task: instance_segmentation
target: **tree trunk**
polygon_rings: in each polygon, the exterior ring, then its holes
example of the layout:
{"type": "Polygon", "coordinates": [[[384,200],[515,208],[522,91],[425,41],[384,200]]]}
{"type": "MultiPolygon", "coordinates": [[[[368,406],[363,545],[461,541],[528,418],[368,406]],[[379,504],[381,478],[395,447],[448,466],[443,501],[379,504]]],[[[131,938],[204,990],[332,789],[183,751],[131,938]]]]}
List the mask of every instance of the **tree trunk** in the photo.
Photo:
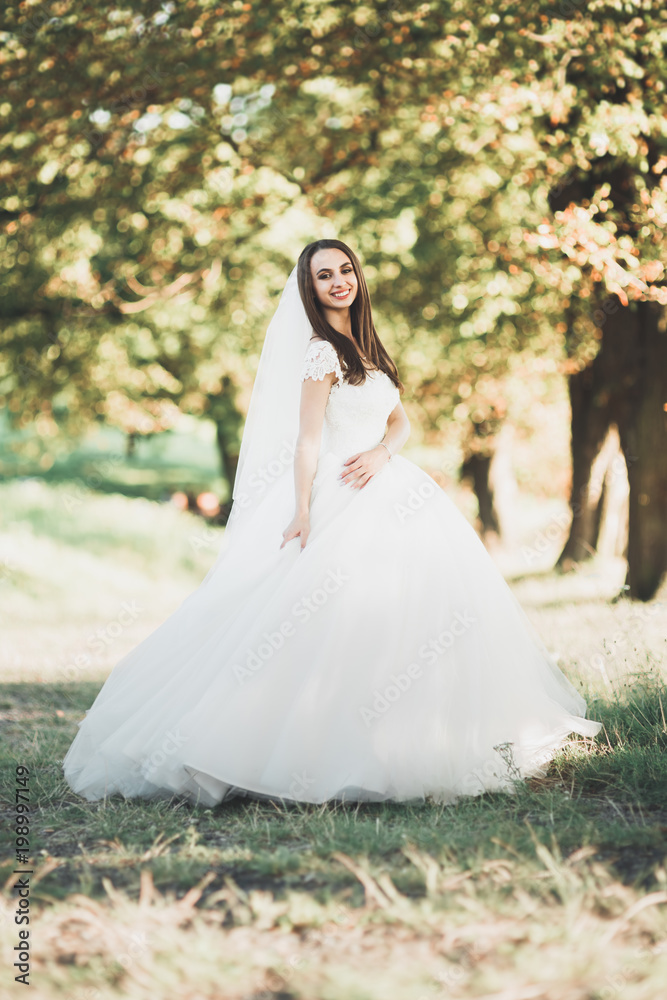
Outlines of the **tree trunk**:
{"type": "Polygon", "coordinates": [[[471,479],[473,487],[478,503],[481,532],[483,536],[490,532],[500,533],[500,522],[495,508],[493,493],[490,483],[489,474],[492,456],[476,453],[471,453],[463,464],[462,469],[462,477],[471,479]]]}
{"type": "MultiPolygon", "coordinates": [[[[576,522],[577,491],[585,488],[590,449],[600,433],[600,423],[616,422],[627,469],[629,487],[628,508],[627,582],[629,596],[647,601],[655,594],[667,565],[667,336],[665,307],[653,302],[636,302],[624,307],[616,295],[608,296],[601,307],[602,342],[600,352],[589,367],[571,379],[573,479],[572,496],[573,521],[570,537],[558,561],[563,562],[565,555],[580,559],[591,539],[595,520],[584,518],[580,526],[576,522]]],[[[630,212],[639,195],[633,170],[629,162],[613,164],[600,159],[596,168],[585,175],[574,169],[568,183],[558,185],[549,195],[549,207],[555,212],[590,198],[601,180],[610,185],[614,209],[625,217],[623,229],[633,236],[636,231],[630,212]]],[[[652,147],[650,157],[657,160],[657,147],[652,147]]]]}
{"type": "Polygon", "coordinates": [[[519,490],[513,467],[513,454],[514,428],[509,422],[505,421],[495,439],[495,448],[489,473],[489,483],[493,498],[493,507],[500,525],[500,535],[510,549],[518,542],[518,521],[517,517],[519,490]]]}
{"type": "Polygon", "coordinates": [[[569,564],[587,559],[594,553],[600,527],[601,489],[595,489],[594,466],[609,428],[610,414],[607,395],[603,388],[609,376],[603,344],[599,353],[589,367],[569,377],[569,391],[571,407],[571,439],[572,479],[570,501],[572,517],[569,535],[556,564],[566,569],[569,564]]]}
{"type": "Polygon", "coordinates": [[[228,481],[230,492],[232,490],[239,457],[235,449],[231,449],[228,443],[227,434],[227,423],[222,421],[216,421],[216,441],[219,454],[221,474],[228,481]]]}
{"type": "MultiPolygon", "coordinates": [[[[628,568],[626,582],[631,597],[646,601],[653,597],[667,568],[667,357],[667,334],[664,307],[652,302],[636,302],[624,308],[614,295],[604,303],[601,350],[587,369],[570,378],[570,395],[572,406],[572,455],[573,473],[570,505],[573,513],[570,535],[558,561],[562,566],[568,559],[580,561],[596,549],[600,530],[601,505],[609,506],[606,497],[617,475],[626,476],[616,459],[616,474],[605,473],[605,490],[593,489],[595,463],[611,423],[617,426],[629,483],[627,552],[628,568]]],[[[615,544],[617,550],[622,547],[617,537],[615,544]]],[[[622,516],[616,503],[617,517],[622,516]]]]}
{"type": "Polygon", "coordinates": [[[635,341],[632,362],[628,367],[623,395],[618,399],[616,407],[620,438],[628,469],[629,493],[628,532],[628,570],[626,580],[630,597],[646,601],[653,597],[667,568],[667,326],[665,308],[653,302],[637,302],[632,311],[634,320],[632,333],[635,341]]]}

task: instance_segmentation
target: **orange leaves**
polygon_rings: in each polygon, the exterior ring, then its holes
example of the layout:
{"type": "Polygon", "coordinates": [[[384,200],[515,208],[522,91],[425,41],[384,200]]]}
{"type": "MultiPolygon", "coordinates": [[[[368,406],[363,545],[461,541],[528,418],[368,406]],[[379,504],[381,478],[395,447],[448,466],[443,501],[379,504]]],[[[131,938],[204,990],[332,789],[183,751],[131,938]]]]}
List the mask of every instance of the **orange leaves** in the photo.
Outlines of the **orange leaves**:
{"type": "Polygon", "coordinates": [[[654,260],[645,262],[641,269],[644,279],[648,282],[655,282],[662,279],[664,274],[665,269],[661,261],[657,260],[654,260]]]}
{"type": "MultiPolygon", "coordinates": [[[[590,282],[598,282],[604,285],[607,291],[616,294],[623,305],[627,305],[630,298],[656,297],[650,286],[662,277],[664,268],[659,261],[650,261],[640,266],[638,259],[639,252],[626,235],[618,240],[612,231],[592,218],[599,210],[595,204],[586,207],[570,204],[566,209],[555,213],[555,220],[553,224],[545,222],[537,226],[535,232],[524,232],[524,242],[533,250],[560,250],[565,259],[577,265],[590,282]]],[[[590,289],[584,285],[578,293],[580,297],[590,297],[590,289]]]]}
{"type": "Polygon", "coordinates": [[[555,94],[550,113],[550,122],[552,126],[560,124],[567,120],[567,115],[565,111],[565,104],[560,95],[556,95],[555,94]]]}

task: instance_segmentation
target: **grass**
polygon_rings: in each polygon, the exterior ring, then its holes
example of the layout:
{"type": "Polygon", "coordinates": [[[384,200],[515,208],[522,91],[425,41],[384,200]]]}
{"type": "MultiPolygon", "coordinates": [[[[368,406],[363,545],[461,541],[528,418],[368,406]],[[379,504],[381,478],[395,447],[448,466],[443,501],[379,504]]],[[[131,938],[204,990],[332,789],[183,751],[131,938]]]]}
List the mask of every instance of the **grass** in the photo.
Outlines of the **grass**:
{"type": "MultiPolygon", "coordinates": [[[[665,676],[658,664],[664,636],[664,597],[641,607],[625,599],[612,604],[596,595],[571,600],[572,585],[554,576],[518,579],[516,591],[550,647],[557,641],[564,670],[585,690],[591,716],[605,724],[596,741],[575,740],[555,757],[546,776],[520,785],[514,795],[487,794],[448,805],[355,804],[303,805],[234,800],[210,810],[180,802],[112,799],[90,804],[71,793],[61,774],[61,760],[112,663],[191,590],[213,559],[216,545],[192,546],[199,522],[168,507],[115,497],[90,497],[69,513],[56,486],[7,484],[0,499],[13,527],[1,542],[15,545],[3,587],[6,635],[31,624],[36,661],[17,665],[9,655],[0,692],[3,818],[11,821],[17,763],[30,767],[33,987],[44,1000],[105,1000],[118,997],[253,1000],[417,1000],[474,997],[497,1000],[653,1000],[663,996],[667,972],[667,741],[665,676]],[[70,677],[62,662],[42,650],[50,636],[70,627],[80,644],[87,631],[112,618],[118,601],[132,596],[145,602],[145,613],[135,630],[115,639],[105,662],[87,664],[70,677]],[[46,596],[60,566],[61,586],[46,596]],[[605,649],[604,670],[591,652],[605,649]]],[[[3,956],[11,969],[16,938],[13,834],[7,823],[2,834],[3,892],[0,912],[3,956]]]]}
{"type": "Polygon", "coordinates": [[[175,490],[190,489],[197,493],[203,490],[214,490],[222,499],[229,493],[229,486],[221,474],[215,440],[215,429],[212,422],[182,415],[176,427],[169,431],[137,438],[134,456],[126,455],[127,437],[121,431],[101,424],[92,427],[77,440],[62,434],[47,438],[40,437],[32,425],[21,430],[11,429],[5,410],[0,409],[0,480],[10,481],[16,476],[41,477],[51,485],[67,484],[72,492],[93,490],[156,500],[175,490]]]}

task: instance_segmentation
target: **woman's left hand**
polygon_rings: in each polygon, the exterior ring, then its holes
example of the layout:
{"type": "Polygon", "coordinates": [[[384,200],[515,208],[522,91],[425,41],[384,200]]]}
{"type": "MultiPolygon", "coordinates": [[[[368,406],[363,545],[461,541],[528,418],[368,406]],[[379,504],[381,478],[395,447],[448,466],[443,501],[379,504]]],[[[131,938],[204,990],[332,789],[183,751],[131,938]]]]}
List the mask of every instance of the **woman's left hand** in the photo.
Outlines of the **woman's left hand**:
{"type": "Polygon", "coordinates": [[[347,459],[344,464],[347,468],[339,476],[343,483],[354,488],[362,488],[369,482],[371,478],[385,466],[390,459],[390,454],[384,446],[379,445],[374,448],[354,455],[347,459]]]}

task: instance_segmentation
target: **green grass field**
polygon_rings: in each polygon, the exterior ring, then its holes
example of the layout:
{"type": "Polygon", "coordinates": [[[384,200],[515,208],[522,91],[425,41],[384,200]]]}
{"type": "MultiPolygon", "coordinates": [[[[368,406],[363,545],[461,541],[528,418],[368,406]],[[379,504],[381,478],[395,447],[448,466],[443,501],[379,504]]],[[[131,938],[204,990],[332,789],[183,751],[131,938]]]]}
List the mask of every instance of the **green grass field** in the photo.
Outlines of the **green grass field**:
{"type": "Polygon", "coordinates": [[[133,456],[127,456],[127,436],[117,429],[103,424],[93,424],[77,439],[64,434],[45,439],[39,437],[32,425],[20,430],[12,428],[4,410],[0,408],[0,479],[36,476],[51,485],[67,484],[72,492],[79,494],[93,488],[99,492],[124,494],[128,496],[161,499],[164,494],[177,489],[191,489],[196,492],[212,489],[224,500],[230,490],[221,475],[212,422],[183,415],[175,428],[169,431],[137,438],[133,456]]]}
{"type": "Polygon", "coordinates": [[[18,935],[13,816],[17,765],[29,767],[30,807],[32,995],[55,1000],[172,998],[250,1000],[418,1000],[468,997],[503,1000],[657,1000],[667,995],[667,687],[664,673],[667,599],[662,592],[649,604],[610,599],[620,586],[619,567],[595,563],[565,578],[539,569],[512,575],[512,587],[560,665],[588,699],[590,716],[605,723],[595,742],[575,737],[551,764],[546,777],[519,785],[514,795],[487,794],[448,805],[358,804],[311,806],[233,800],[210,811],[180,802],[113,799],[90,804],[72,794],[61,776],[61,762],[82,717],[115,662],[168,615],[198,585],[214,558],[223,533],[192,516],[151,501],[82,491],[36,480],[0,486],[4,523],[0,555],[3,639],[1,685],[3,824],[2,952],[5,966],[1,997],[21,995],[11,972],[18,935]],[[134,622],[112,637],[109,629],[124,601],[139,608],[134,622]],[[102,655],[93,655],[87,638],[100,627],[110,636],[102,655]]]}

